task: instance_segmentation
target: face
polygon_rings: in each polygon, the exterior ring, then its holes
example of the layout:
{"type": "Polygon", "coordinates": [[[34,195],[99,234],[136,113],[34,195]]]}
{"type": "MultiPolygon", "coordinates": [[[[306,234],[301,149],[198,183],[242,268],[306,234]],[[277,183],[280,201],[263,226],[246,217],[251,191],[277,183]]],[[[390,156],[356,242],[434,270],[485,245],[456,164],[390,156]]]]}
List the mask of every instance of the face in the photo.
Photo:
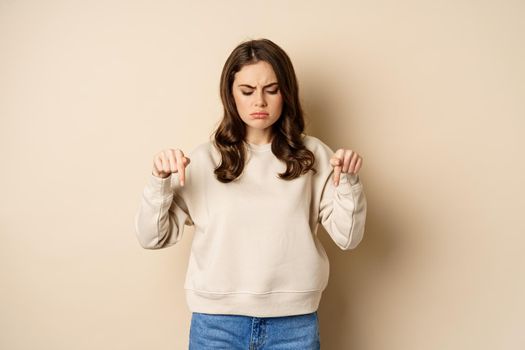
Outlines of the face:
{"type": "Polygon", "coordinates": [[[277,81],[275,73],[271,65],[265,61],[260,61],[256,63],[243,66],[240,71],[236,73],[232,88],[233,95],[238,112],[246,127],[246,138],[250,141],[260,141],[265,140],[269,142],[271,134],[271,125],[275,123],[280,117],[282,109],[282,96],[277,81]]]}

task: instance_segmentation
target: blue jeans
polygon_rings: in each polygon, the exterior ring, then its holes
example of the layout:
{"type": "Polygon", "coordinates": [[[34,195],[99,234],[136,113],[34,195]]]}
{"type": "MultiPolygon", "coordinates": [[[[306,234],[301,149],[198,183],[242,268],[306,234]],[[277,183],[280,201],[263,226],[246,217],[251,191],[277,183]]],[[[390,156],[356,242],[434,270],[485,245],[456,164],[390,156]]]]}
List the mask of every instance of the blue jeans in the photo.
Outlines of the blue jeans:
{"type": "Polygon", "coordinates": [[[189,350],[217,350],[221,349],[228,350],[320,350],[319,324],[317,311],[308,314],[276,317],[255,317],[239,315],[210,314],[193,312],[191,320],[189,342],[189,350]]]}

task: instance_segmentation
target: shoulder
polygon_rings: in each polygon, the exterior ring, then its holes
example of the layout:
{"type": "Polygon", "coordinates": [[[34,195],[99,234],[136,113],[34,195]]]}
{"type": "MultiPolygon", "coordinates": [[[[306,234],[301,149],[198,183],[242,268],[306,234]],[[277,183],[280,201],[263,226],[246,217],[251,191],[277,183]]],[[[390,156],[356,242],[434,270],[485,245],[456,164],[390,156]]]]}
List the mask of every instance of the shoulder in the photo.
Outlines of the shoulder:
{"type": "Polygon", "coordinates": [[[313,152],[316,157],[321,157],[325,158],[326,157],[330,158],[334,152],[329,146],[320,139],[314,136],[310,135],[303,135],[303,143],[307,149],[313,152]]]}
{"type": "Polygon", "coordinates": [[[330,160],[334,153],[334,151],[324,142],[320,139],[314,136],[308,135],[303,136],[303,143],[307,149],[309,149],[314,154],[315,160],[314,164],[316,169],[320,172],[319,177],[324,179],[327,174],[331,172],[333,168],[332,168],[330,164],[330,160]]]}
{"type": "Polygon", "coordinates": [[[200,162],[211,162],[216,163],[220,158],[220,154],[210,139],[197,145],[189,152],[188,156],[192,161],[194,160],[200,162]]]}

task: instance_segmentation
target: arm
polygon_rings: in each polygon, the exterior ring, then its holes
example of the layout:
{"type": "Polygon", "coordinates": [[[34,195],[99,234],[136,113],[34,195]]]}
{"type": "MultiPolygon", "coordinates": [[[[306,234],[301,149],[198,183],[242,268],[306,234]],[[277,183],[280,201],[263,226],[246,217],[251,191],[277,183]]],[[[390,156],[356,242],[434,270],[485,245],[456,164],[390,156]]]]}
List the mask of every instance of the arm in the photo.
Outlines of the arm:
{"type": "Polygon", "coordinates": [[[145,187],[140,202],[140,204],[135,216],[135,228],[137,237],[142,247],[146,249],[158,249],[167,247],[177,243],[183,237],[184,225],[193,225],[186,203],[178,192],[183,189],[177,185],[173,190],[171,182],[171,175],[166,178],[155,177],[152,173],[145,187]]]}
{"type": "Polygon", "coordinates": [[[334,171],[332,170],[327,177],[325,183],[322,193],[320,205],[319,221],[323,226],[334,241],[341,249],[346,250],[355,248],[361,241],[364,233],[367,207],[367,203],[362,184],[357,174],[352,175],[344,173],[340,174],[340,181],[337,187],[333,184],[333,175],[334,171]]]}

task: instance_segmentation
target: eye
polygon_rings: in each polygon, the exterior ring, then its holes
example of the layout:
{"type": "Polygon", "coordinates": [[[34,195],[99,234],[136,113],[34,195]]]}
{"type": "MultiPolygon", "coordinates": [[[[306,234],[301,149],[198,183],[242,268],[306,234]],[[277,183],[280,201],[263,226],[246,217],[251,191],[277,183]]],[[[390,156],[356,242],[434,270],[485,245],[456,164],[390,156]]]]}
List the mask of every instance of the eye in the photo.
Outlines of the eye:
{"type": "MultiPolygon", "coordinates": [[[[252,91],[241,91],[242,94],[246,96],[250,95],[254,92],[252,91]]],[[[277,94],[279,90],[280,89],[275,89],[271,91],[266,91],[270,94],[277,94]]]]}

